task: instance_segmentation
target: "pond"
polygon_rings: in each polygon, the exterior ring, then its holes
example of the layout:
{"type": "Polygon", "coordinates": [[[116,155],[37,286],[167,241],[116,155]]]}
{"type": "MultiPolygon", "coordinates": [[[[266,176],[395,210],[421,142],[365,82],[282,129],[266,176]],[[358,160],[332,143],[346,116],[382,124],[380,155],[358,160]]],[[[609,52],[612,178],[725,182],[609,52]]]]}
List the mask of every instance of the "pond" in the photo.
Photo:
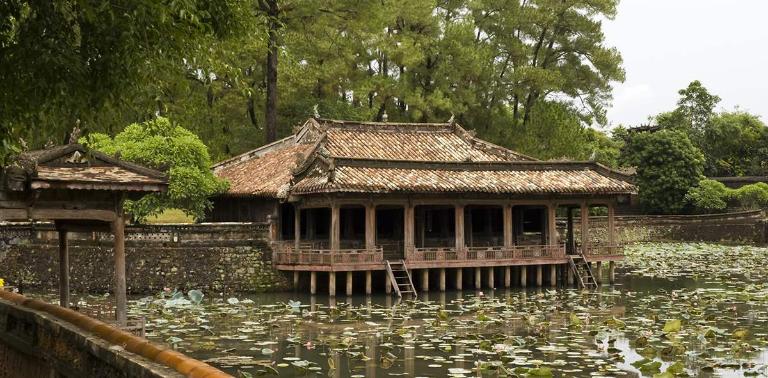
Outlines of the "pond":
{"type": "MultiPolygon", "coordinates": [[[[387,295],[331,298],[298,293],[261,294],[224,297],[205,295],[199,305],[197,293],[136,298],[130,301],[130,315],[147,317],[147,337],[207,362],[237,376],[248,377],[261,375],[355,377],[415,376],[435,377],[492,376],[566,377],[583,376],[768,376],[768,252],[766,248],[701,244],[645,244],[628,247],[627,261],[619,266],[616,284],[591,291],[572,289],[522,289],[451,292],[422,294],[417,301],[399,301],[387,295]]],[[[79,307],[94,309],[105,306],[111,298],[81,295],[79,307]]]]}

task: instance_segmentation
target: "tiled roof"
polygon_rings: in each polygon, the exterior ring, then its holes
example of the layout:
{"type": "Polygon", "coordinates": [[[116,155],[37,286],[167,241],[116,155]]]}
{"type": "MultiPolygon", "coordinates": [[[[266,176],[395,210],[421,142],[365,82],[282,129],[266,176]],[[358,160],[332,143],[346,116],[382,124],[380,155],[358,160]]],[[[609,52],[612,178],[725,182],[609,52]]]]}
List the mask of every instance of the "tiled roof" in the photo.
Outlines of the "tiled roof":
{"type": "Polygon", "coordinates": [[[127,170],[121,167],[111,166],[94,166],[76,167],[54,166],[39,166],[36,170],[36,174],[32,181],[44,181],[49,183],[58,182],[67,182],[71,186],[75,185],[82,189],[96,189],[110,187],[114,185],[127,184],[139,188],[143,185],[164,184],[164,180],[157,178],[148,176],[127,170]]]}
{"type": "Polygon", "coordinates": [[[506,194],[582,194],[587,193],[610,194],[631,193],[635,188],[629,183],[610,174],[601,173],[605,168],[596,165],[590,170],[586,164],[554,163],[506,164],[506,167],[471,164],[436,166],[423,165],[388,167],[365,166],[357,161],[354,167],[337,164],[331,172],[318,165],[293,187],[292,192],[296,194],[304,194],[320,192],[362,192],[385,193],[483,193],[506,194]]]}
{"type": "Polygon", "coordinates": [[[625,176],[593,163],[564,163],[541,162],[526,156],[478,139],[459,126],[451,123],[431,124],[372,123],[316,119],[312,118],[293,136],[218,164],[214,169],[215,174],[231,181],[229,194],[265,196],[284,198],[288,193],[307,194],[319,192],[444,193],[472,192],[477,193],[630,193],[636,191],[625,176]]]}
{"type": "Polygon", "coordinates": [[[274,197],[283,196],[280,192],[287,191],[292,175],[292,170],[296,167],[298,158],[305,155],[313,146],[309,144],[293,144],[266,153],[260,156],[248,158],[215,168],[216,175],[227,179],[230,185],[229,194],[234,195],[248,195],[274,197]]]}

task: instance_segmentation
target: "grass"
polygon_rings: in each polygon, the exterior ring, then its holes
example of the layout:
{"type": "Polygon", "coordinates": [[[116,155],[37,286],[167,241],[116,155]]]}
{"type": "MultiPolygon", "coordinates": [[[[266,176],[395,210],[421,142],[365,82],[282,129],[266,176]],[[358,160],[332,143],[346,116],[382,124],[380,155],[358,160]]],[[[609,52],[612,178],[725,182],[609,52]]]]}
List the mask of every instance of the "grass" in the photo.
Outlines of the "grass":
{"type": "Polygon", "coordinates": [[[153,224],[172,223],[194,223],[194,219],[192,217],[188,216],[178,209],[169,209],[158,215],[147,219],[147,223],[153,224]]]}

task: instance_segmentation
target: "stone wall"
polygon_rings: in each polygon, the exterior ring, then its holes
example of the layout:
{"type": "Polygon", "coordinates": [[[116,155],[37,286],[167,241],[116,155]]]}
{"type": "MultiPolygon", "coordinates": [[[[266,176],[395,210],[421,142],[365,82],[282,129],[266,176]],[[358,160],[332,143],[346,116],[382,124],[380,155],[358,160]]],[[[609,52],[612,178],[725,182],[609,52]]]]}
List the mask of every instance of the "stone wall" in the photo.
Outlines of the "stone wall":
{"type": "MultiPolygon", "coordinates": [[[[226,224],[208,225],[189,225],[138,226],[126,228],[126,274],[129,293],[154,293],[167,288],[184,290],[195,289],[211,292],[254,292],[281,290],[289,286],[286,278],[272,267],[271,252],[266,236],[269,228],[264,224],[226,224]]],[[[57,234],[51,225],[0,225],[0,242],[6,245],[0,248],[0,274],[9,284],[29,289],[51,290],[58,287],[58,249],[57,234]]],[[[70,246],[70,286],[74,292],[108,292],[112,290],[114,270],[111,235],[98,233],[69,234],[70,246]]]]}
{"type": "Polygon", "coordinates": [[[222,378],[231,376],[202,362],[192,359],[165,346],[157,345],[107,324],[68,309],[5,291],[0,291],[0,377],[170,377],[201,376],[222,378]]]}
{"type": "MultiPolygon", "coordinates": [[[[768,244],[768,219],[763,211],[747,211],[722,214],[702,215],[685,215],[669,216],[629,215],[618,216],[616,220],[617,234],[617,242],[622,243],[665,241],[708,242],[730,244],[768,244]]],[[[607,241],[607,217],[590,217],[590,239],[594,242],[607,241]]],[[[575,234],[579,233],[579,217],[575,218],[576,229],[575,234]]]]}

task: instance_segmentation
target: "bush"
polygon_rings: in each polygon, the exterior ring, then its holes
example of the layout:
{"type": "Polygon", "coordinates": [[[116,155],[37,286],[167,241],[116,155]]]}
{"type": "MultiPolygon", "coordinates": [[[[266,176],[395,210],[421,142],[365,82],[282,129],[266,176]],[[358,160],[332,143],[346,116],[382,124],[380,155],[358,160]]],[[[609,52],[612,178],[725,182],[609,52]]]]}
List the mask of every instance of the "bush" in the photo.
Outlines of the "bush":
{"type": "Polygon", "coordinates": [[[144,222],[147,217],[157,215],[170,208],[179,208],[187,215],[199,220],[211,205],[208,197],[225,191],[228,187],[227,182],[215,177],[210,169],[211,161],[207,146],[193,133],[163,117],[138,124],[132,124],[127,127],[113,139],[104,134],[91,134],[81,141],[90,147],[110,155],[119,154],[122,159],[155,168],[168,168],[169,178],[169,187],[167,193],[148,195],[137,201],[126,200],[125,209],[137,222],[144,222]]]}
{"type": "Polygon", "coordinates": [[[768,207],[768,183],[759,183],[748,185],[735,190],[735,198],[737,198],[743,208],[750,209],[755,209],[768,207]]]}
{"type": "Polygon", "coordinates": [[[734,194],[732,190],[726,187],[723,183],[714,180],[706,179],[699,182],[697,186],[690,189],[686,195],[686,199],[699,210],[706,212],[718,212],[726,209],[728,200],[732,198],[734,194]]]}

